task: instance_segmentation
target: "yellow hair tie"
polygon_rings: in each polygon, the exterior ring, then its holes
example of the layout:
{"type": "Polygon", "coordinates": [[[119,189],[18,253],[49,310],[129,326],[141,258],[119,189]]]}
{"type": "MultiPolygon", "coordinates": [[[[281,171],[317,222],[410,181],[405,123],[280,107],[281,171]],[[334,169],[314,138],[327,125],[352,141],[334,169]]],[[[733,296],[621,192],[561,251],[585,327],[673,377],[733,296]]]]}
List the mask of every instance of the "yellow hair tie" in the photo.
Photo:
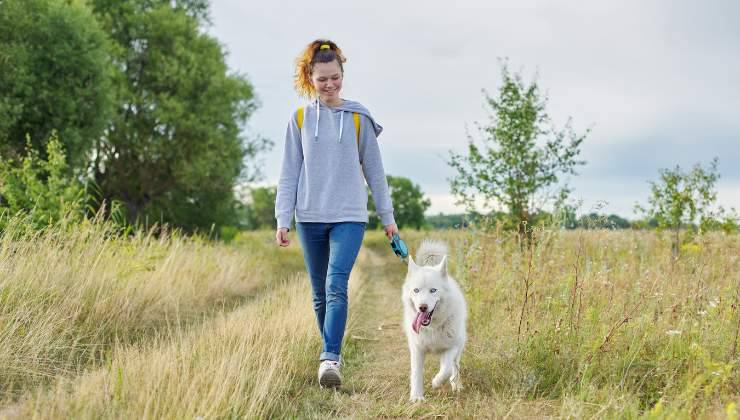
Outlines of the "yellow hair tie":
{"type": "Polygon", "coordinates": [[[326,44],[322,44],[324,45],[321,45],[320,49],[330,49],[330,45],[326,44]]]}

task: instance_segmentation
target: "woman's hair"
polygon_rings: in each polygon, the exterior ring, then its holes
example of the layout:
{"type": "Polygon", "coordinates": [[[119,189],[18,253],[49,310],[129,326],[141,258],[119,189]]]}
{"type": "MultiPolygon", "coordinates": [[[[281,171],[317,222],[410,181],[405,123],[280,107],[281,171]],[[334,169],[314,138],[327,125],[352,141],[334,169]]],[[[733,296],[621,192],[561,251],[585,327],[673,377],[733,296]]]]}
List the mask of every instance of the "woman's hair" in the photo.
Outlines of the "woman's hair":
{"type": "Polygon", "coordinates": [[[307,45],[296,60],[296,70],[294,78],[294,85],[297,92],[301,97],[311,98],[316,95],[315,89],[311,81],[311,76],[315,63],[327,63],[336,60],[343,74],[343,63],[347,61],[340,49],[333,41],[318,39],[307,45]],[[329,48],[320,49],[322,45],[328,45],[329,48]]]}

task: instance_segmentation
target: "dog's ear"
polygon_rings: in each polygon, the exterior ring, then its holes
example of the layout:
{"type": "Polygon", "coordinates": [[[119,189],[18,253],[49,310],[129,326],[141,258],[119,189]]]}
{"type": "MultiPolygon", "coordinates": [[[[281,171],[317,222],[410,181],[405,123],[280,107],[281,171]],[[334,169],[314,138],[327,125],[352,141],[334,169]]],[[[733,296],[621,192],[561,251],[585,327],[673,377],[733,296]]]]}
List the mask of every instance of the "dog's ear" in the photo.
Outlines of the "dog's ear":
{"type": "Polygon", "coordinates": [[[441,261],[435,268],[439,272],[441,276],[446,278],[447,276],[447,257],[448,256],[444,255],[441,261]]]}
{"type": "Polygon", "coordinates": [[[408,275],[410,275],[417,271],[418,269],[418,267],[414,261],[411,255],[409,255],[408,268],[408,275]]]}

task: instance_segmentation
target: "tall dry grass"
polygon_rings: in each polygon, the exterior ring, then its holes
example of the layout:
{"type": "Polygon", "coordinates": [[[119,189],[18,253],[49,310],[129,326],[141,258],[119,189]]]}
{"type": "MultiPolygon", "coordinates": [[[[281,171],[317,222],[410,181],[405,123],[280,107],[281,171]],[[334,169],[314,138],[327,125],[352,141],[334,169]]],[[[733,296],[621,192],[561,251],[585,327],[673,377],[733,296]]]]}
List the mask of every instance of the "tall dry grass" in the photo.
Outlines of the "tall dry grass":
{"type": "MultiPolygon", "coordinates": [[[[38,392],[0,414],[10,418],[194,418],[264,418],[279,414],[277,410],[297,387],[316,386],[316,372],[321,345],[311,304],[310,284],[304,273],[294,280],[276,282],[258,299],[229,314],[220,314],[217,318],[190,328],[182,329],[143,348],[138,346],[118,346],[109,366],[74,379],[60,379],[52,391],[38,392]]],[[[354,270],[350,284],[350,302],[355,301],[362,287],[361,272],[354,270]]]]}
{"type": "MultiPolygon", "coordinates": [[[[80,418],[121,417],[167,418],[309,416],[344,415],[486,417],[567,417],[730,418],[736,414],[740,391],[738,332],[740,328],[740,236],[715,234],[699,236],[684,245],[680,258],[673,259],[669,239],[653,232],[536,230],[532,247],[520,247],[515,235],[499,231],[403,232],[413,252],[422,238],[435,237],[448,241],[451,248],[450,270],[465,291],[469,307],[468,340],[461,367],[466,389],[458,396],[444,391],[428,394],[425,404],[412,406],[406,402],[407,356],[401,331],[375,342],[376,325],[365,323],[360,331],[351,319],[348,332],[357,335],[346,347],[351,388],[337,394],[316,391],[316,357],[320,349],[307,279],[291,277],[304,270],[298,246],[276,251],[269,231],[240,237],[234,247],[175,236],[119,238],[92,224],[35,235],[4,235],[0,241],[1,337],[6,346],[0,349],[1,389],[21,399],[0,412],[0,417],[80,418]],[[370,364],[379,348],[385,348],[384,359],[370,364]],[[386,378],[385,387],[376,378],[386,378]]],[[[380,263],[377,258],[394,259],[383,236],[368,233],[365,244],[377,251],[373,259],[362,258],[353,272],[350,315],[382,312],[381,321],[396,309],[405,265],[380,263]],[[371,294],[363,295],[366,282],[376,285],[371,294]],[[391,294],[377,287],[398,287],[391,294]]]]}
{"type": "Polygon", "coordinates": [[[266,285],[293,271],[302,262],[298,250],[287,251],[284,268],[271,254],[275,251],[269,237],[243,235],[236,246],[216,244],[195,237],[187,238],[175,233],[155,237],[145,231],[130,237],[117,235],[113,226],[100,220],[87,221],[75,226],[58,225],[41,232],[25,230],[22,218],[15,218],[0,237],[0,382],[0,398],[8,401],[61,375],[76,375],[86,369],[103,363],[110,355],[114,346],[140,343],[169,333],[169,329],[199,322],[213,313],[233,309],[266,285]]]}
{"type": "Polygon", "coordinates": [[[740,282],[740,236],[717,234],[705,235],[684,246],[681,257],[674,259],[669,240],[657,233],[640,231],[568,231],[536,230],[534,246],[521,250],[514,238],[503,232],[465,234],[454,239],[456,275],[469,301],[469,343],[463,365],[466,375],[481,392],[491,395],[505,395],[512,401],[554,401],[555,411],[562,417],[618,416],[712,417],[738,401],[740,384],[738,346],[740,282]]]}

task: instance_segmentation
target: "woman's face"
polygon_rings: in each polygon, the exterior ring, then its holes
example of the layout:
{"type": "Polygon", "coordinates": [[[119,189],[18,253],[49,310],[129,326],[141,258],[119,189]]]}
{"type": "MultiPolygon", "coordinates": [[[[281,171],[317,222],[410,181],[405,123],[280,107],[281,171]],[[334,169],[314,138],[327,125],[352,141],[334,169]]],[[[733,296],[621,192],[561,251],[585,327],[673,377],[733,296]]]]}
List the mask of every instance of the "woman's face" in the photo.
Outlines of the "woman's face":
{"type": "Polygon", "coordinates": [[[339,98],[339,93],[342,87],[343,74],[337,60],[326,63],[318,63],[314,64],[311,79],[313,85],[321,100],[325,102],[332,102],[339,98]]]}

